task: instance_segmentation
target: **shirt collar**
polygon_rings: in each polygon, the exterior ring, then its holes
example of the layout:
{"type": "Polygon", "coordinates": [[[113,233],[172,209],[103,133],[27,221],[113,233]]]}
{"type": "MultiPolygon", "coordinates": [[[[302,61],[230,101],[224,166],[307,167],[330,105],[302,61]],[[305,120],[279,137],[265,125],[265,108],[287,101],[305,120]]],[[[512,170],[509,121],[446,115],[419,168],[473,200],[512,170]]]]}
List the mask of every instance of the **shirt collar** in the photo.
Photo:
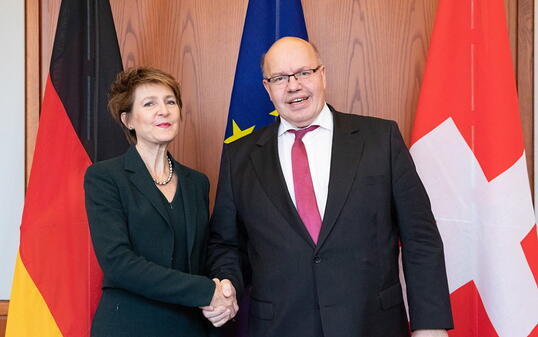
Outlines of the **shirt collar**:
{"type": "MultiPolygon", "coordinates": [[[[325,129],[329,131],[333,131],[333,118],[332,113],[329,108],[327,104],[325,103],[321,111],[314,121],[308,126],[313,125],[319,125],[321,129],[325,129]]],[[[278,136],[282,135],[291,129],[300,129],[295,127],[290,123],[284,119],[280,117],[280,124],[278,130],[278,136]]]]}

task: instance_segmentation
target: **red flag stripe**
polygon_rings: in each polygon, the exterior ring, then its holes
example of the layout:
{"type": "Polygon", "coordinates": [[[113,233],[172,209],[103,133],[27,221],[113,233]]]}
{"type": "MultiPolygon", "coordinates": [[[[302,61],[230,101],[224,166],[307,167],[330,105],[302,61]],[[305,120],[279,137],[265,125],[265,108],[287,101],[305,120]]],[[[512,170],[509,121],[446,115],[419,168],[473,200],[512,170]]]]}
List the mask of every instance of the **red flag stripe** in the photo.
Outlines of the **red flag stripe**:
{"type": "Polygon", "coordinates": [[[450,337],[468,337],[472,336],[489,337],[499,337],[487,315],[481,298],[477,288],[474,282],[470,280],[470,282],[462,286],[451,294],[451,302],[453,310],[453,314],[455,323],[455,329],[448,332],[450,337]]]}
{"type": "Polygon", "coordinates": [[[535,281],[538,287],[538,238],[537,227],[538,226],[534,225],[530,232],[526,236],[522,241],[521,245],[530,268],[533,274],[535,281]]]}
{"type": "Polygon", "coordinates": [[[92,289],[88,290],[88,282],[90,275],[94,274],[98,267],[91,245],[84,204],[83,177],[86,169],[91,163],[49,78],[47,82],[33,163],[22,220],[20,253],[30,275],[43,297],[64,336],[78,336],[77,331],[89,332],[91,316],[95,310],[100,291],[98,282],[91,283],[92,289]]]}
{"type": "Polygon", "coordinates": [[[538,323],[529,335],[528,337],[538,337],[538,323]]]}

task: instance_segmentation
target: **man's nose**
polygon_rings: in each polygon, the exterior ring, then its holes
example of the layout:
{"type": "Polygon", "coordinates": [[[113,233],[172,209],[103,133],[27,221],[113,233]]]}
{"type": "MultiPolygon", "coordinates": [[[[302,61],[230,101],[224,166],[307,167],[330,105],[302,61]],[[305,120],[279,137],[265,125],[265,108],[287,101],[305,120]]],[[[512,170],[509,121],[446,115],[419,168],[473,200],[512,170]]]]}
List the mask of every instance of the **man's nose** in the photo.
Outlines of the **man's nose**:
{"type": "Polygon", "coordinates": [[[288,84],[287,86],[289,91],[295,91],[300,88],[301,88],[301,84],[299,80],[294,76],[296,75],[292,75],[288,77],[288,84]]]}

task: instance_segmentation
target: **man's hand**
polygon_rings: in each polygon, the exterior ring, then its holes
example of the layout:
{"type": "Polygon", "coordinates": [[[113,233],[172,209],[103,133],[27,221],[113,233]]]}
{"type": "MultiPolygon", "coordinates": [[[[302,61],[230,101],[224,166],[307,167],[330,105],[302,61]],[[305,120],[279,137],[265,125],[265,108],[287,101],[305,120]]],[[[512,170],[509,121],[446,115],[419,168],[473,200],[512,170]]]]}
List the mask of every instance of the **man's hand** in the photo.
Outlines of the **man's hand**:
{"type": "Polygon", "coordinates": [[[417,330],[412,333],[412,337],[448,337],[448,334],[446,330],[417,330]]]}
{"type": "Polygon", "coordinates": [[[230,281],[226,279],[220,281],[217,279],[213,279],[216,285],[215,292],[212,300],[209,306],[201,307],[204,316],[216,327],[220,327],[235,316],[239,308],[237,302],[235,289],[230,281]]]}

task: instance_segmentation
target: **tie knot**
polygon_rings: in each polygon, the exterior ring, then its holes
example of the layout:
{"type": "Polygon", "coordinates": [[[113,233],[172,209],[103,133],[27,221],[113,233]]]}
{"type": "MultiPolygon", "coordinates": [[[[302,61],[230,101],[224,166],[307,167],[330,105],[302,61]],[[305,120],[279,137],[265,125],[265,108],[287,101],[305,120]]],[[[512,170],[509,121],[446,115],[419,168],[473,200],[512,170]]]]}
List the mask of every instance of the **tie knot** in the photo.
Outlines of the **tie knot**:
{"type": "Polygon", "coordinates": [[[295,134],[295,139],[298,140],[302,140],[302,139],[305,135],[305,134],[318,128],[320,126],[318,125],[311,125],[310,127],[303,129],[291,129],[287,131],[294,134],[295,134]]]}

